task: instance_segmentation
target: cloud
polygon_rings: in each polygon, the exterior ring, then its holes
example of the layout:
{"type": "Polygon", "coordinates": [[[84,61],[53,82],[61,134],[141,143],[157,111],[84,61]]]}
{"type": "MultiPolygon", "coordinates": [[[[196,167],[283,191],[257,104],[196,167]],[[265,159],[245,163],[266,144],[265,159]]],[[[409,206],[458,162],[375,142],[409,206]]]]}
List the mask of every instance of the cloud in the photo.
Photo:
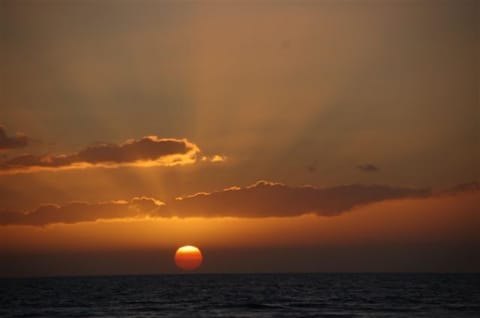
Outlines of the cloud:
{"type": "Polygon", "coordinates": [[[367,205],[390,201],[402,201],[408,199],[416,199],[439,198],[450,196],[463,195],[471,193],[480,193],[480,188],[469,187],[468,191],[454,192],[441,192],[434,194],[428,189],[420,189],[401,187],[394,187],[383,185],[361,185],[357,184],[323,188],[317,188],[310,186],[295,187],[267,181],[260,181],[252,185],[244,187],[232,187],[210,193],[204,192],[181,197],[164,202],[148,197],[136,197],[132,199],[97,203],[74,202],[63,205],[50,204],[41,206],[29,212],[23,212],[8,210],[0,210],[0,225],[26,225],[41,226],[57,223],[75,223],[108,219],[131,218],[143,216],[165,218],[178,217],[182,218],[193,217],[213,218],[219,217],[254,218],[279,217],[294,217],[309,214],[332,217],[342,215],[354,209],[360,209],[367,205]]]}
{"type": "Polygon", "coordinates": [[[155,199],[144,197],[136,197],[129,201],[115,201],[91,204],[83,202],[73,202],[62,206],[50,204],[41,206],[27,213],[23,213],[7,210],[0,210],[0,225],[25,225],[42,226],[55,223],[75,223],[105,219],[131,218],[135,217],[152,215],[159,207],[163,206],[163,203],[155,199]]]}
{"type": "Polygon", "coordinates": [[[203,193],[182,197],[168,203],[165,209],[168,215],[184,217],[202,216],[207,217],[220,217],[224,216],[241,217],[273,217],[296,216],[309,213],[314,213],[318,215],[331,216],[340,214],[358,206],[385,200],[412,197],[428,196],[431,190],[394,187],[379,185],[349,185],[327,188],[317,188],[309,186],[293,187],[282,184],[265,181],[259,181],[253,185],[242,188],[236,187],[210,193],[203,193]]]}
{"type": "Polygon", "coordinates": [[[480,266],[480,212],[480,191],[459,194],[410,199],[389,200],[364,206],[336,217],[317,217],[311,214],[298,217],[254,219],[221,218],[209,219],[204,218],[188,219],[146,218],[130,219],[126,222],[106,222],[84,223],[41,229],[30,227],[0,227],[0,272],[4,275],[50,275],[62,273],[69,274],[90,274],[94,271],[108,273],[114,268],[120,272],[130,271],[138,273],[140,264],[147,266],[142,271],[147,273],[159,268],[163,271],[171,271],[163,265],[169,263],[172,246],[184,244],[192,240],[209,251],[209,271],[307,271],[407,271],[442,272],[457,271],[476,272],[480,266]],[[89,264],[100,263],[102,268],[90,266],[86,273],[81,261],[89,258],[89,264]],[[139,251],[154,251],[143,257],[139,251]],[[118,253],[104,258],[107,251],[118,253]]]}
{"type": "Polygon", "coordinates": [[[455,195],[459,193],[472,192],[480,191],[480,183],[474,181],[472,182],[459,184],[449,189],[442,191],[441,191],[437,194],[441,195],[455,195]]]}
{"type": "Polygon", "coordinates": [[[8,136],[4,127],[0,125],[0,151],[3,150],[22,148],[26,147],[29,144],[30,140],[26,135],[18,133],[14,136],[8,136]]]}
{"type": "Polygon", "coordinates": [[[58,155],[44,155],[40,156],[28,154],[15,157],[7,160],[0,163],[0,174],[24,173],[48,170],[54,171],[65,169],[74,169],[94,167],[144,166],[167,166],[191,164],[197,161],[197,154],[201,151],[196,145],[184,139],[178,139],[160,138],[156,136],[149,136],[139,139],[131,139],[121,144],[103,143],[92,145],[81,150],[75,153],[58,155]]]}
{"type": "Polygon", "coordinates": [[[370,163],[365,163],[367,164],[363,164],[357,165],[357,167],[358,169],[363,171],[366,172],[375,172],[379,171],[379,167],[370,163]]]}
{"type": "Polygon", "coordinates": [[[227,159],[227,157],[223,155],[215,155],[211,156],[203,156],[201,159],[201,161],[208,162],[216,163],[225,162],[227,159]]]}

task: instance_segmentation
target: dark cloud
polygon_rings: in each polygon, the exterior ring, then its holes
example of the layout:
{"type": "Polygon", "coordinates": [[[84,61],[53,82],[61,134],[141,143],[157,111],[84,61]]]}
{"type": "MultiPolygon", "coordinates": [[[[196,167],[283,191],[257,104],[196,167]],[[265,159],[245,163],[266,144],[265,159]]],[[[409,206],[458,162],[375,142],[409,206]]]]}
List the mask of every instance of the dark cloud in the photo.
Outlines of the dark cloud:
{"type": "Polygon", "coordinates": [[[253,185],[241,188],[234,187],[210,193],[201,193],[172,200],[166,204],[153,198],[143,197],[134,198],[128,201],[118,201],[92,204],[86,203],[71,203],[63,206],[53,205],[44,205],[30,212],[23,213],[7,210],[0,211],[0,225],[46,225],[52,223],[73,223],[96,220],[142,216],[163,217],[276,217],[298,216],[309,213],[326,216],[335,216],[359,206],[390,199],[397,199],[411,197],[421,197],[430,195],[430,190],[420,189],[402,188],[379,185],[368,186],[364,185],[348,185],[321,189],[309,186],[293,187],[278,183],[260,181],[253,185]]]}
{"type": "Polygon", "coordinates": [[[93,145],[83,149],[78,152],[64,155],[46,155],[40,156],[28,154],[15,157],[7,160],[0,163],[0,173],[19,173],[32,172],[43,170],[75,169],[99,166],[109,167],[126,166],[166,166],[186,164],[195,162],[199,149],[196,145],[184,139],[171,139],[161,138],[154,136],[148,136],[136,140],[132,139],[122,144],[116,144],[104,143],[93,145]]]}
{"type": "Polygon", "coordinates": [[[240,188],[236,187],[210,193],[202,193],[177,199],[166,206],[167,214],[183,217],[199,216],[214,217],[218,216],[247,217],[273,217],[296,216],[308,213],[314,213],[318,215],[331,216],[337,215],[358,206],[385,200],[412,197],[426,196],[430,194],[430,190],[393,187],[378,185],[367,186],[363,185],[349,185],[327,188],[317,188],[309,186],[293,187],[278,183],[261,181],[251,186],[240,188]]]}
{"type": "Polygon", "coordinates": [[[111,219],[135,217],[152,215],[159,207],[163,206],[163,202],[150,198],[140,197],[127,201],[117,201],[98,203],[93,204],[82,202],[74,202],[62,206],[50,204],[41,206],[27,213],[21,213],[9,210],[0,210],[0,225],[27,225],[42,226],[55,223],[74,223],[90,221],[95,221],[101,219],[111,219]]]}
{"type": "Polygon", "coordinates": [[[358,165],[357,166],[358,169],[363,171],[366,172],[375,172],[379,171],[379,167],[373,164],[367,163],[366,164],[362,164],[358,165]]]}
{"type": "Polygon", "coordinates": [[[30,140],[26,135],[20,134],[17,133],[15,136],[8,136],[4,127],[0,125],[0,150],[4,150],[20,148],[26,147],[29,144],[30,140]]]}
{"type": "Polygon", "coordinates": [[[437,194],[442,195],[455,195],[460,193],[471,192],[480,191],[480,183],[479,183],[475,181],[472,182],[459,184],[453,187],[446,190],[441,191],[437,194]]]}

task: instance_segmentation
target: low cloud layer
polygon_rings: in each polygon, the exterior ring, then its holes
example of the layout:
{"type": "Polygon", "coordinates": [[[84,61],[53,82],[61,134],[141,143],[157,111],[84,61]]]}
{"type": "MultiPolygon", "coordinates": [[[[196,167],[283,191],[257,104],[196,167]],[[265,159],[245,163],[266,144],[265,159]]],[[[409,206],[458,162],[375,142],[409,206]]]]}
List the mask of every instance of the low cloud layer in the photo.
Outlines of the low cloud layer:
{"type": "Polygon", "coordinates": [[[231,217],[250,218],[298,216],[309,213],[313,213],[323,216],[337,216],[356,207],[385,200],[429,196],[430,190],[393,187],[378,185],[369,186],[363,185],[348,185],[321,189],[308,186],[300,187],[293,187],[278,183],[260,181],[253,185],[245,187],[234,187],[210,193],[201,193],[172,200],[165,204],[156,199],[144,197],[130,200],[91,204],[87,203],[71,203],[63,206],[51,205],[42,206],[30,212],[23,213],[8,210],[0,211],[0,225],[32,225],[41,226],[56,223],[73,223],[103,219],[113,219],[143,216],[158,217],[231,217]]]}
{"type": "Polygon", "coordinates": [[[430,194],[430,190],[392,187],[381,185],[349,185],[327,188],[317,188],[309,186],[293,187],[278,183],[260,181],[253,185],[241,188],[236,187],[210,193],[201,193],[191,196],[180,198],[168,204],[165,209],[168,215],[184,217],[202,216],[207,217],[220,217],[224,216],[241,217],[275,217],[296,216],[309,213],[326,216],[332,216],[340,214],[358,206],[390,199],[426,196],[430,194]]]}
{"type": "Polygon", "coordinates": [[[5,150],[21,148],[25,147],[29,144],[30,140],[26,135],[20,134],[17,133],[15,136],[8,136],[4,127],[0,125],[0,151],[5,150]]]}
{"type": "Polygon", "coordinates": [[[145,216],[151,216],[163,203],[154,199],[142,197],[138,197],[128,201],[117,201],[97,203],[94,204],[82,202],[73,202],[62,206],[50,204],[41,206],[27,213],[21,213],[14,211],[4,210],[0,210],[0,225],[25,225],[42,226],[55,223],[65,223],[69,224],[90,221],[95,221],[101,219],[112,219],[127,218],[145,216]]]}
{"type": "Polygon", "coordinates": [[[391,200],[366,205],[335,217],[318,217],[311,215],[289,218],[242,219],[214,218],[181,219],[153,218],[133,221],[84,223],[40,229],[33,227],[0,227],[0,272],[4,275],[42,276],[92,274],[112,274],[112,269],[117,273],[151,273],[160,270],[164,273],[177,272],[171,259],[172,248],[193,241],[207,250],[209,259],[204,268],[207,272],[284,271],[339,271],[450,272],[454,271],[476,272],[480,266],[480,256],[478,252],[480,244],[480,191],[469,191],[451,195],[436,195],[423,198],[391,200]],[[89,266],[84,267],[86,259],[89,266]]]}
{"type": "Polygon", "coordinates": [[[133,139],[121,144],[102,143],[87,147],[75,153],[58,155],[46,155],[40,156],[28,154],[15,157],[0,163],[0,174],[24,173],[48,170],[76,169],[92,167],[145,166],[170,166],[194,163],[200,150],[196,145],[184,139],[172,139],[160,138],[156,136],[149,136],[139,139],[133,139]]]}

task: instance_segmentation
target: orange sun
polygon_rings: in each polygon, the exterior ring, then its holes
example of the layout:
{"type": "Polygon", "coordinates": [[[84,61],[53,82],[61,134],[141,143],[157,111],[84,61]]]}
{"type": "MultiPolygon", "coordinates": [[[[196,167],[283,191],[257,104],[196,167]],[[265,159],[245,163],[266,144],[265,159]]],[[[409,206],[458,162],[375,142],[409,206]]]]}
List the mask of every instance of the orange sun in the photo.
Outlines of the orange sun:
{"type": "Polygon", "coordinates": [[[181,247],[177,249],[174,259],[175,259],[175,263],[180,269],[189,271],[197,269],[202,263],[203,259],[202,253],[197,247],[189,245],[181,247]]]}

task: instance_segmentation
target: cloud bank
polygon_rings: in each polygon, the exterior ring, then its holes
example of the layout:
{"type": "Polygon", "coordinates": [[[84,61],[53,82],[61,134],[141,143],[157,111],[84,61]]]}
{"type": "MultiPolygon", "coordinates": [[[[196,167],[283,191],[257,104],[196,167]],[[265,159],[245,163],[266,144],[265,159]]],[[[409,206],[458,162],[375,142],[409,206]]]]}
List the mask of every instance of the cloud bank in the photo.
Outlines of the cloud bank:
{"type": "Polygon", "coordinates": [[[168,166],[190,164],[196,162],[198,153],[200,152],[199,147],[185,139],[180,139],[160,138],[156,136],[149,136],[138,139],[132,139],[120,144],[106,143],[96,144],[85,148],[75,153],[58,155],[45,155],[39,156],[28,154],[15,157],[7,160],[0,163],[0,174],[25,173],[48,170],[53,171],[65,169],[76,169],[94,167],[144,166],[168,166]]]}
{"type": "Polygon", "coordinates": [[[5,210],[0,210],[0,225],[25,225],[42,226],[55,223],[65,223],[69,224],[104,219],[111,219],[128,218],[153,215],[156,210],[164,204],[154,199],[143,197],[137,197],[127,201],[117,201],[97,203],[73,202],[62,206],[51,204],[41,206],[27,213],[20,213],[15,211],[5,210]]]}
{"type": "Polygon", "coordinates": [[[166,213],[171,216],[190,217],[198,216],[207,217],[222,217],[226,216],[239,217],[277,217],[296,216],[309,213],[326,216],[334,216],[350,210],[354,207],[384,200],[401,198],[427,196],[431,192],[426,189],[418,189],[391,187],[382,185],[349,185],[327,188],[317,188],[309,186],[293,187],[287,185],[265,181],[259,181],[253,185],[242,188],[234,187],[211,193],[201,193],[176,199],[165,207],[166,213]]]}
{"type": "Polygon", "coordinates": [[[25,213],[7,210],[0,211],[0,225],[28,225],[41,226],[56,223],[73,223],[106,219],[128,218],[141,216],[160,217],[228,217],[251,218],[278,217],[289,217],[312,213],[322,216],[336,216],[360,206],[386,200],[430,196],[430,190],[393,187],[378,185],[349,185],[327,188],[317,188],[309,186],[293,187],[278,183],[260,181],[250,186],[244,187],[233,187],[210,193],[200,193],[175,199],[164,203],[156,199],[145,197],[137,198],[127,201],[118,201],[103,203],[81,203],[75,202],[63,206],[53,205],[46,205],[25,213]]]}
{"type": "Polygon", "coordinates": [[[29,144],[30,140],[26,135],[20,134],[18,133],[14,136],[8,136],[4,127],[0,125],[0,151],[3,150],[22,148],[26,147],[29,144]]]}

